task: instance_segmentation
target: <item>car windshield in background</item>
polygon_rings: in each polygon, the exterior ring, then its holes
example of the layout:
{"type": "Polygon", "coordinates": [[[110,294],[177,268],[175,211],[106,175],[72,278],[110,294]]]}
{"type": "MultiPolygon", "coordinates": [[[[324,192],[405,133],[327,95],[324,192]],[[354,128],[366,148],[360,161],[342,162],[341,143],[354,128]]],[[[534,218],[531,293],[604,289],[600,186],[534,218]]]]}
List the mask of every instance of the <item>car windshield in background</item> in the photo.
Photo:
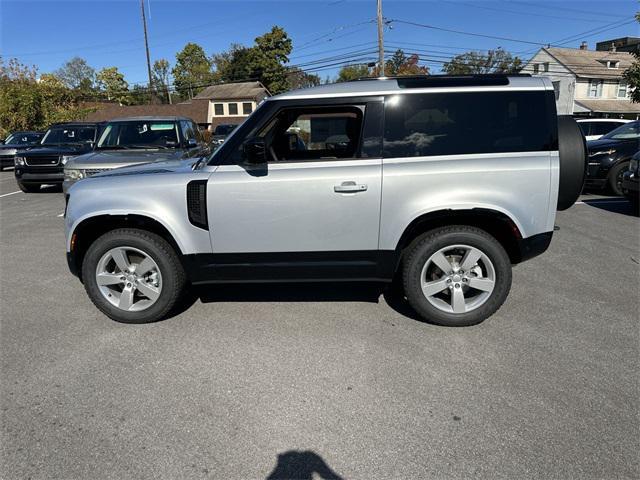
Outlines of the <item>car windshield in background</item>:
{"type": "Polygon", "coordinates": [[[624,140],[631,139],[636,139],[640,138],[640,122],[632,122],[621,126],[610,132],[602,137],[602,139],[624,140]]]}
{"type": "Polygon", "coordinates": [[[34,134],[12,134],[5,140],[5,144],[10,145],[15,145],[32,144],[38,142],[42,135],[34,134]]]}
{"type": "Polygon", "coordinates": [[[124,122],[116,122],[108,124],[101,136],[97,146],[98,149],[106,149],[147,148],[151,149],[166,148],[175,148],[179,145],[176,122],[170,121],[128,121],[124,122]]]}
{"type": "Polygon", "coordinates": [[[214,131],[214,135],[228,135],[235,129],[237,125],[218,125],[214,131]]]}
{"type": "Polygon", "coordinates": [[[93,142],[95,137],[95,127],[59,127],[57,128],[53,128],[47,131],[47,132],[42,140],[42,145],[74,144],[86,143],[93,142]]]}

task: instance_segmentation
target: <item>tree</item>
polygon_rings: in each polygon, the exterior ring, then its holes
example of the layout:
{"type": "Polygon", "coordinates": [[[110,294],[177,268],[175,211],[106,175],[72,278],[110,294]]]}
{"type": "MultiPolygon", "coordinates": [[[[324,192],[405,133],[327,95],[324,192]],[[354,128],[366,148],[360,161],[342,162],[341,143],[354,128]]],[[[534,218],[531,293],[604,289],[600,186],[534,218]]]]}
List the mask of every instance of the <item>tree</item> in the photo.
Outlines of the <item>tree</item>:
{"type": "Polygon", "coordinates": [[[162,102],[167,104],[170,100],[169,85],[169,68],[170,66],[168,61],[164,59],[160,59],[155,61],[152,68],[152,79],[154,88],[158,93],[162,102]]]}
{"type": "Polygon", "coordinates": [[[366,77],[370,76],[369,68],[363,64],[359,64],[357,65],[347,65],[342,67],[339,72],[336,81],[339,82],[344,82],[366,77]]]}
{"type": "MultiPolygon", "coordinates": [[[[428,67],[419,65],[419,56],[415,54],[407,57],[402,49],[397,49],[391,59],[385,63],[385,75],[390,76],[417,75],[428,75],[429,71],[428,67]]],[[[377,73],[377,68],[374,73],[377,73]]]]}
{"type": "Polygon", "coordinates": [[[188,43],[181,51],[176,54],[176,64],[172,71],[175,87],[179,94],[184,98],[190,98],[195,95],[205,87],[213,82],[212,62],[206,55],[202,47],[194,43],[188,43]]]}
{"type": "Polygon", "coordinates": [[[317,75],[308,73],[296,67],[291,67],[288,72],[288,79],[289,85],[291,89],[298,89],[316,86],[320,85],[321,81],[320,77],[317,75]]]}
{"type": "Polygon", "coordinates": [[[130,99],[129,94],[129,88],[123,74],[118,71],[117,67],[109,67],[107,68],[103,68],[96,76],[98,85],[104,92],[109,100],[117,101],[122,105],[128,104],[130,99]]]}
{"type": "Polygon", "coordinates": [[[465,74],[513,73],[517,73],[522,67],[522,60],[499,47],[495,50],[489,50],[486,55],[475,51],[470,51],[456,56],[444,64],[443,69],[446,73],[454,75],[465,74]]]}
{"type": "MultiPolygon", "coordinates": [[[[623,77],[626,81],[630,89],[632,102],[640,102],[640,52],[636,48],[632,53],[634,57],[633,63],[627,68],[623,74],[623,77]]],[[[640,12],[638,12],[635,17],[638,22],[640,22],[640,12]]]]}
{"type": "Polygon", "coordinates": [[[62,84],[68,88],[85,92],[91,91],[94,86],[95,80],[95,70],[87,64],[86,60],[79,57],[74,57],[63,65],[60,69],[56,70],[54,74],[62,83],[62,84]]]}

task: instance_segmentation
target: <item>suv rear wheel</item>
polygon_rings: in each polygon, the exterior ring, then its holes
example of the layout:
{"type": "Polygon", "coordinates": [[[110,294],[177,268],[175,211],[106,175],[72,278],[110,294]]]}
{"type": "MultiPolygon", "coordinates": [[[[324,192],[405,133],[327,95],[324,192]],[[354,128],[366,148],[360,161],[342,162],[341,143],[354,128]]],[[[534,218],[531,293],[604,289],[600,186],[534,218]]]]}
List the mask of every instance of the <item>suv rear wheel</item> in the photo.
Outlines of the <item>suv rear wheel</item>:
{"type": "Polygon", "coordinates": [[[467,326],[480,323],[498,310],[505,300],[510,289],[512,276],[510,259],[501,244],[493,237],[484,231],[477,228],[465,226],[449,226],[432,230],[415,239],[408,248],[403,265],[403,284],[406,297],[418,314],[426,320],[436,324],[448,326],[467,326]]]}
{"type": "Polygon", "coordinates": [[[185,274],[176,252],[166,240],[153,233],[137,229],[117,229],[109,232],[98,238],[88,249],[82,265],[82,275],[86,291],[93,302],[101,311],[114,320],[125,323],[147,323],[162,319],[174,308],[182,296],[185,285],[185,274]]]}

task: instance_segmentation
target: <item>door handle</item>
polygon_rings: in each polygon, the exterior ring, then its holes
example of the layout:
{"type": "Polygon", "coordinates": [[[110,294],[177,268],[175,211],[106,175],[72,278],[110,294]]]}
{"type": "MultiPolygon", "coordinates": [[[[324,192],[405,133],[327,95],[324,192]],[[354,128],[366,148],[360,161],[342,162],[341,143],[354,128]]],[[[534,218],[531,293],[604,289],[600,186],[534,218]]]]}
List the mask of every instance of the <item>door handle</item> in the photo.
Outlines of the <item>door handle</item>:
{"type": "Polygon", "coordinates": [[[368,186],[365,184],[357,184],[353,181],[346,181],[338,185],[334,186],[334,193],[352,193],[363,192],[367,190],[368,186]]]}

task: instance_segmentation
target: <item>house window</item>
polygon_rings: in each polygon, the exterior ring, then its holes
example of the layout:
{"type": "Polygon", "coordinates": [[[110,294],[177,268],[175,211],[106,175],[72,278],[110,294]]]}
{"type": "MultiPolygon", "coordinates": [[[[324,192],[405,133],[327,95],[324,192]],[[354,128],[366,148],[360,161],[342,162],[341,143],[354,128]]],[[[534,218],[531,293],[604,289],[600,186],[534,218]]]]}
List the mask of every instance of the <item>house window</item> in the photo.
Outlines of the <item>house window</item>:
{"type": "Polygon", "coordinates": [[[603,82],[600,80],[591,80],[589,84],[588,96],[591,97],[601,97],[602,95],[602,90],[603,82]]]}
{"type": "Polygon", "coordinates": [[[553,81],[552,83],[554,91],[556,102],[559,98],[560,94],[560,81],[553,81]]]}
{"type": "Polygon", "coordinates": [[[545,62],[543,65],[544,71],[545,72],[549,72],[549,62],[545,62]]]}
{"type": "Polygon", "coordinates": [[[628,94],[628,86],[626,81],[621,81],[618,83],[617,96],[619,98],[627,98],[628,94]]]}
{"type": "Polygon", "coordinates": [[[538,65],[537,63],[533,65],[533,72],[534,74],[538,74],[539,72],[539,63],[538,65]]]}
{"type": "Polygon", "coordinates": [[[619,61],[608,61],[607,64],[607,68],[612,69],[618,69],[619,67],[619,61]]]}
{"type": "Polygon", "coordinates": [[[216,103],[218,104],[214,104],[214,115],[219,116],[223,116],[224,114],[224,105],[220,103],[216,103]]]}
{"type": "Polygon", "coordinates": [[[238,113],[238,104],[236,103],[229,103],[228,106],[229,115],[237,115],[238,113]]]}
{"type": "Polygon", "coordinates": [[[252,103],[250,102],[246,102],[242,104],[243,112],[244,115],[248,115],[252,113],[252,103]]]}

